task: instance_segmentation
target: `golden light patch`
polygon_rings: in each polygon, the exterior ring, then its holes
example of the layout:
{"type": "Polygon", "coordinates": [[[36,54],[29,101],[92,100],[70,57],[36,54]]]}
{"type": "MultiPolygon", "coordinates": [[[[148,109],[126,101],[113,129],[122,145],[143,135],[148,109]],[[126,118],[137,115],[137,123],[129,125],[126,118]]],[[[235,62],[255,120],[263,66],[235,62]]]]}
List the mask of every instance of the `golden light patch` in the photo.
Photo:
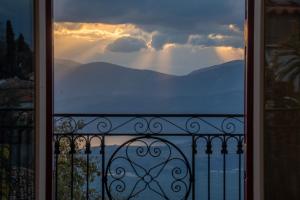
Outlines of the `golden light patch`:
{"type": "Polygon", "coordinates": [[[77,23],[65,22],[57,23],[58,22],[54,23],[54,36],[55,38],[60,37],[68,37],[79,38],[91,41],[104,40],[114,40],[121,37],[127,37],[132,35],[132,33],[137,32],[137,27],[131,24],[121,24],[115,25],[99,23],[77,23]]]}
{"type": "Polygon", "coordinates": [[[117,24],[91,23],[85,23],[63,22],[55,22],[54,25],[54,51],[55,57],[69,59],[74,60],[80,62],[89,62],[89,59],[93,60],[94,57],[105,54],[106,48],[107,46],[116,40],[123,37],[131,37],[144,40],[148,43],[152,37],[151,34],[144,31],[132,24],[117,24]]]}
{"type": "Polygon", "coordinates": [[[224,62],[232,60],[236,60],[243,59],[244,57],[244,50],[242,48],[238,48],[228,47],[223,46],[221,47],[215,47],[215,51],[220,60],[224,61],[224,62]]]}

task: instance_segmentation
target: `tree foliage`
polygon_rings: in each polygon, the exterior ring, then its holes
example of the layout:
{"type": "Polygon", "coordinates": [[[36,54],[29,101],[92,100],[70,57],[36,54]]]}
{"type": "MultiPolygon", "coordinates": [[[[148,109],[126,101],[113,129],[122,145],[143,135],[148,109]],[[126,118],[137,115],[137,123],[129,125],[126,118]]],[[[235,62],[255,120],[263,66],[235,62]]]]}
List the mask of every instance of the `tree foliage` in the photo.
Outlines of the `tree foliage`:
{"type": "MultiPolygon", "coordinates": [[[[73,140],[68,137],[60,139],[59,146],[59,153],[56,158],[57,166],[56,170],[57,178],[57,194],[59,199],[71,199],[71,184],[73,184],[73,195],[74,199],[78,200],[82,200],[86,199],[86,191],[87,181],[90,185],[89,190],[89,199],[101,199],[100,192],[91,186],[95,180],[95,178],[102,173],[98,171],[97,160],[90,159],[87,163],[87,157],[91,152],[86,152],[86,141],[84,137],[75,139],[73,140]],[[89,175],[87,179],[87,168],[89,175]],[[73,169],[73,175],[72,172],[72,167],[73,169]]],[[[65,127],[56,127],[55,133],[60,132],[65,133],[66,129],[65,127]]]]}

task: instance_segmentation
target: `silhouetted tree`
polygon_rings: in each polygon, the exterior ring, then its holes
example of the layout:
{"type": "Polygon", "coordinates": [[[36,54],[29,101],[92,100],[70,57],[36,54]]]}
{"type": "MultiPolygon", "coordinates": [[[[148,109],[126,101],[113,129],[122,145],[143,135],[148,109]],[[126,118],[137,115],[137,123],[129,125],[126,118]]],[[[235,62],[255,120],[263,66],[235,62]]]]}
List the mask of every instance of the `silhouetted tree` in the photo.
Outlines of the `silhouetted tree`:
{"type": "Polygon", "coordinates": [[[24,38],[23,34],[20,34],[16,40],[15,35],[11,21],[8,20],[6,23],[6,27],[5,30],[0,31],[0,78],[4,79],[11,78],[16,76],[22,79],[28,79],[32,76],[33,68],[33,55],[32,51],[30,47],[26,42],[24,38]],[[2,34],[5,37],[1,37],[2,34]]]}
{"type": "Polygon", "coordinates": [[[32,55],[31,50],[27,43],[25,42],[24,37],[22,34],[20,34],[16,42],[17,46],[17,54],[16,63],[18,71],[17,73],[18,77],[22,78],[23,79],[28,79],[31,74],[33,71],[33,61],[32,63],[33,58],[32,55]]]}
{"type": "Polygon", "coordinates": [[[0,24],[0,79],[3,78],[4,74],[5,58],[6,54],[5,51],[6,53],[5,44],[5,28],[2,24],[1,22],[0,24]]]}
{"type": "Polygon", "coordinates": [[[5,76],[4,78],[12,77],[15,75],[16,71],[16,52],[15,37],[12,25],[10,20],[8,20],[6,24],[6,64],[5,62],[6,73],[3,75],[5,76]]]}

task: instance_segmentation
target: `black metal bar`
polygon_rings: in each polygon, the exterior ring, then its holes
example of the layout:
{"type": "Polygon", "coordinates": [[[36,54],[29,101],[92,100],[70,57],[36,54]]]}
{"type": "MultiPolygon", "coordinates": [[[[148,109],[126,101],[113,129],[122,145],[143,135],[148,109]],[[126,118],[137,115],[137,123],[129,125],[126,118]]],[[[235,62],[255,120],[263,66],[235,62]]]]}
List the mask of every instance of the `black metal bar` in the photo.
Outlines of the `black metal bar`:
{"type": "Polygon", "coordinates": [[[60,155],[56,154],[55,157],[55,200],[58,200],[58,156],[60,155]]]}
{"type": "Polygon", "coordinates": [[[74,180],[73,182],[74,178],[74,153],[75,143],[74,138],[72,135],[71,144],[71,153],[70,151],[71,159],[71,185],[70,183],[71,189],[71,200],[73,200],[74,190],[74,180]]]}
{"type": "MultiPolygon", "coordinates": [[[[5,182],[6,181],[4,181],[6,177],[5,176],[7,172],[6,171],[6,167],[1,165],[2,164],[1,162],[0,166],[4,168],[0,170],[4,170],[4,173],[1,173],[0,176],[0,181],[1,179],[0,185],[1,183],[0,188],[0,199],[4,199],[5,198],[4,195],[4,188],[3,190],[5,182]]],[[[4,157],[0,152],[0,158],[3,158],[4,157]]]]}
{"type": "Polygon", "coordinates": [[[226,159],[227,149],[226,138],[224,135],[222,145],[223,162],[223,200],[226,200],[226,159]]]}
{"type": "Polygon", "coordinates": [[[239,200],[243,199],[242,198],[242,179],[241,181],[242,175],[242,165],[241,167],[242,162],[243,146],[243,138],[241,137],[239,137],[238,144],[237,152],[238,156],[238,174],[239,172],[238,179],[239,177],[238,184],[238,188],[239,192],[238,190],[239,200]]]}
{"type": "Polygon", "coordinates": [[[244,115],[242,114],[193,114],[195,113],[187,114],[143,114],[139,113],[135,114],[102,114],[88,113],[90,114],[83,113],[77,114],[79,113],[73,113],[75,114],[69,113],[57,113],[52,116],[57,117],[100,117],[206,117],[225,118],[231,118],[238,117],[236,118],[244,117],[244,115]]]}
{"type": "Polygon", "coordinates": [[[207,171],[208,175],[208,184],[207,182],[208,186],[208,200],[212,199],[211,198],[210,196],[211,196],[210,181],[211,180],[210,177],[210,154],[208,154],[208,164],[207,162],[208,166],[208,173],[207,171]]]}
{"type": "Polygon", "coordinates": [[[101,189],[102,189],[101,194],[102,192],[102,200],[105,200],[105,186],[106,178],[107,178],[105,174],[105,135],[102,136],[101,147],[101,148],[102,164],[101,162],[102,166],[102,169],[101,174],[102,180],[101,178],[102,182],[101,189]]]}
{"type": "Polygon", "coordinates": [[[194,134],[192,137],[192,198],[193,200],[197,199],[195,197],[195,191],[196,193],[195,189],[196,181],[195,176],[196,178],[195,169],[195,156],[197,153],[197,148],[194,134]]]}
{"type": "Polygon", "coordinates": [[[206,142],[206,149],[205,153],[207,154],[207,161],[208,159],[207,166],[207,186],[208,200],[210,200],[211,196],[211,191],[210,187],[211,188],[210,182],[211,180],[210,175],[211,169],[210,171],[211,167],[211,162],[210,157],[212,153],[212,149],[211,136],[208,136],[206,142]]]}
{"type": "MultiPolygon", "coordinates": [[[[148,133],[111,133],[105,133],[105,136],[147,136],[150,134],[148,133]]],[[[234,134],[221,134],[223,133],[215,134],[211,133],[203,134],[202,133],[196,136],[203,137],[209,136],[214,137],[223,136],[236,137],[243,136],[243,134],[242,133],[234,134]]],[[[63,133],[55,133],[56,136],[64,136],[68,135],[79,136],[91,136],[96,135],[93,133],[67,133],[69,134],[63,133]]],[[[185,137],[189,137],[193,136],[185,133],[183,134],[165,133],[167,134],[161,133],[157,134],[153,134],[153,135],[158,136],[164,136],[168,137],[172,136],[185,137]]],[[[97,135],[101,135],[103,134],[95,134],[97,135]]]]}
{"type": "Polygon", "coordinates": [[[223,158],[223,200],[226,200],[226,156],[224,153],[223,158]]]}
{"type": "Polygon", "coordinates": [[[87,173],[86,180],[87,184],[86,182],[87,185],[86,190],[86,199],[88,200],[89,198],[89,154],[87,151],[87,159],[86,163],[87,167],[87,173]]]}
{"type": "Polygon", "coordinates": [[[0,108],[0,112],[9,112],[7,111],[14,112],[29,112],[27,111],[31,112],[34,112],[34,109],[32,108],[0,108]]]}
{"type": "Polygon", "coordinates": [[[35,127],[31,126],[2,126],[1,125],[0,130],[8,130],[6,129],[15,130],[20,130],[18,131],[27,130],[31,130],[35,127]]]}
{"type": "Polygon", "coordinates": [[[239,170],[238,171],[239,175],[238,178],[239,176],[238,185],[239,185],[238,188],[238,192],[239,198],[238,196],[239,200],[241,200],[241,194],[242,196],[241,191],[242,187],[241,186],[241,154],[238,154],[239,158],[239,164],[238,162],[239,167],[238,165],[239,170]]]}

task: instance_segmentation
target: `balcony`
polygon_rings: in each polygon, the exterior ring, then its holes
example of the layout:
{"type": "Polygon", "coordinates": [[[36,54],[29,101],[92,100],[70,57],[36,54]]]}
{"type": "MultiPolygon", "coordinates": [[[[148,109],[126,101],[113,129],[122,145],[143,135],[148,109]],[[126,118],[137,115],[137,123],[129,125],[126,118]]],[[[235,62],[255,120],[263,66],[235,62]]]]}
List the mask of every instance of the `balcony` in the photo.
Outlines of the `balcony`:
{"type": "Polygon", "coordinates": [[[119,200],[140,199],[149,200],[185,200],[189,199],[194,200],[199,199],[216,200],[220,199],[239,200],[244,199],[244,116],[232,114],[149,114],[55,114],[54,118],[54,136],[53,140],[54,150],[54,170],[53,174],[54,184],[53,194],[56,199],[86,199],[119,200]]]}

